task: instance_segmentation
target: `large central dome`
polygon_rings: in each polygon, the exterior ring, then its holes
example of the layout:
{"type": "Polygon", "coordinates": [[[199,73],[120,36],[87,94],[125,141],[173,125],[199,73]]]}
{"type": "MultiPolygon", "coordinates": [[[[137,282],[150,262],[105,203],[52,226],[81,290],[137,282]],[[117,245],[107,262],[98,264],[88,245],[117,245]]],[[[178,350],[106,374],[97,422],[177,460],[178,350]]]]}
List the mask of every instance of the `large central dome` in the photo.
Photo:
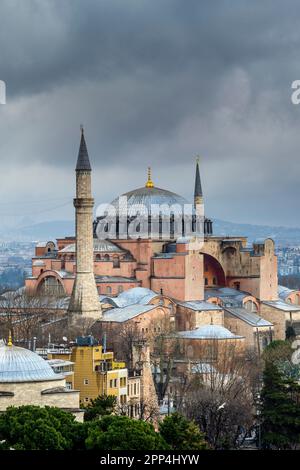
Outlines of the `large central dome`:
{"type": "Polygon", "coordinates": [[[186,199],[179,195],[170,191],[155,187],[142,187],[123,194],[112,201],[111,205],[115,207],[118,215],[127,213],[129,217],[137,214],[137,213],[150,215],[156,213],[167,212],[168,208],[173,212],[183,212],[184,205],[189,203],[186,199]]]}
{"type": "MultiPolygon", "coordinates": [[[[212,224],[210,220],[204,218],[201,214],[198,216],[195,210],[195,199],[193,205],[183,197],[171,191],[159,188],[155,186],[151,178],[151,169],[148,167],[148,179],[145,186],[127,192],[116,198],[109,204],[105,204],[98,207],[97,213],[97,217],[94,223],[94,236],[100,238],[122,239],[135,237],[142,238],[149,238],[173,240],[183,236],[192,236],[212,233],[212,224]]],[[[203,204],[202,196],[198,195],[201,191],[196,188],[195,193],[199,200],[196,204],[203,204]]]]}

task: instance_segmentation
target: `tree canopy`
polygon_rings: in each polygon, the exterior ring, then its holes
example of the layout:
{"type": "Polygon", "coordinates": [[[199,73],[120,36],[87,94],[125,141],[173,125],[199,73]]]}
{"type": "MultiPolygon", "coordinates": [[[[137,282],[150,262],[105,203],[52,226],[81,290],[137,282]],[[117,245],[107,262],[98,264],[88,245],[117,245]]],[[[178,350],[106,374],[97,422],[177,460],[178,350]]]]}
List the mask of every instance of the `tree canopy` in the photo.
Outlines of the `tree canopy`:
{"type": "Polygon", "coordinates": [[[54,407],[22,406],[17,408],[13,407],[8,408],[5,413],[0,415],[0,440],[5,442],[9,446],[19,450],[69,450],[73,448],[76,440],[76,433],[78,426],[73,415],[54,407]]]}
{"type": "Polygon", "coordinates": [[[99,418],[103,416],[112,414],[115,410],[117,405],[117,401],[115,396],[110,396],[102,395],[91,401],[87,407],[86,406],[84,417],[85,421],[91,421],[99,418]]]}
{"type": "Polygon", "coordinates": [[[194,421],[190,421],[178,413],[174,413],[171,415],[166,417],[162,422],[159,427],[161,435],[170,446],[174,450],[202,450],[207,448],[207,444],[204,438],[204,434],[200,432],[200,429],[194,421]]]}
{"type": "Polygon", "coordinates": [[[160,434],[155,431],[153,425],[144,421],[131,419],[126,416],[104,416],[98,421],[91,423],[88,436],[86,440],[86,448],[90,450],[149,450],[167,450],[170,448],[160,434]]]}
{"type": "Polygon", "coordinates": [[[300,443],[300,388],[298,384],[291,379],[285,379],[275,363],[267,360],[264,375],[264,385],[261,394],[261,425],[262,447],[272,449],[292,449],[297,447],[300,443]]]}

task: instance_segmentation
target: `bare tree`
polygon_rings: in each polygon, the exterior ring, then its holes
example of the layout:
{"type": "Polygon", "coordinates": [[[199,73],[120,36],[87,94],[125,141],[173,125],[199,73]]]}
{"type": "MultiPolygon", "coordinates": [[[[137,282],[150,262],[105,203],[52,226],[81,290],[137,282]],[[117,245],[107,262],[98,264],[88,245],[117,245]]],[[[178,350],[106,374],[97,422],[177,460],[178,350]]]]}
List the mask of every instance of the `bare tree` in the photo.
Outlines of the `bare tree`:
{"type": "Polygon", "coordinates": [[[204,356],[207,362],[191,367],[189,384],[186,388],[184,398],[180,403],[179,409],[190,419],[194,419],[205,434],[210,445],[215,449],[236,448],[240,447],[247,435],[255,425],[255,402],[258,389],[259,391],[261,367],[256,357],[247,357],[239,355],[233,345],[222,345],[222,354],[218,355],[219,344],[217,340],[210,345],[211,362],[206,351],[204,356]]]}

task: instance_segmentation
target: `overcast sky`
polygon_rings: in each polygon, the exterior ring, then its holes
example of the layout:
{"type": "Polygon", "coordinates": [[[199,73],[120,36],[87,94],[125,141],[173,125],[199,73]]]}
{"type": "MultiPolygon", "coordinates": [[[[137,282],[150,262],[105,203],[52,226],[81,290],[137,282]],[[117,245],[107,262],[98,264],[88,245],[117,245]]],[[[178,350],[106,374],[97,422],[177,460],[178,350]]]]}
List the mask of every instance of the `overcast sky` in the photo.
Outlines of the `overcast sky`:
{"type": "Polygon", "coordinates": [[[300,77],[300,1],[252,0],[205,1],[197,0],[0,0],[0,78],[7,83],[7,105],[0,105],[0,223],[4,225],[73,217],[74,173],[78,150],[80,124],[84,124],[88,148],[93,169],[93,187],[96,203],[108,202],[123,192],[145,185],[147,165],[152,166],[155,185],[178,193],[190,199],[193,193],[195,154],[201,154],[201,175],[207,215],[229,221],[300,227],[299,207],[300,193],[300,105],[296,106],[291,103],[291,83],[300,77]]]}

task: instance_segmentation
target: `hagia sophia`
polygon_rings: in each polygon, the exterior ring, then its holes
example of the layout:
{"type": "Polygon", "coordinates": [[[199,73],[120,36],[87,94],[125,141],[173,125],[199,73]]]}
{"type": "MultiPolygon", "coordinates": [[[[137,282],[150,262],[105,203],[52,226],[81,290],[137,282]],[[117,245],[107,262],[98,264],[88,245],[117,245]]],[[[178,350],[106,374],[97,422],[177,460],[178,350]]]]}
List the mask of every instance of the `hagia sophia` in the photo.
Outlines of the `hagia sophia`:
{"type": "MultiPolygon", "coordinates": [[[[101,239],[97,237],[97,228],[103,221],[103,216],[93,217],[94,200],[92,196],[91,175],[92,171],[83,130],[82,131],[76,170],[76,196],[74,203],[76,214],[76,235],[37,244],[32,262],[32,276],[26,279],[26,291],[29,295],[50,293],[68,298],[68,315],[81,315],[91,318],[103,327],[133,324],[145,335],[150,332],[158,334],[167,320],[170,329],[183,346],[186,356],[190,361],[199,359],[201,345],[212,340],[222,343],[235,343],[242,350],[253,349],[260,353],[273,339],[284,339],[289,325],[300,335],[300,291],[293,292],[278,285],[277,270],[277,260],[273,239],[259,240],[249,247],[246,237],[219,236],[214,234],[212,221],[204,216],[202,239],[198,235],[188,236],[182,222],[180,236],[175,236],[171,226],[169,239],[162,238],[160,228],[156,237],[149,236],[148,227],[155,215],[151,213],[152,204],[182,206],[190,202],[181,196],[170,191],[156,187],[149,170],[145,186],[121,195],[127,198],[127,219],[123,222],[118,196],[111,204],[116,208],[117,220],[117,230],[111,238],[101,239]],[[133,211],[138,204],[148,209],[144,227],[137,238],[119,237],[121,223],[126,230],[134,218],[133,211]]],[[[203,207],[203,195],[199,164],[197,160],[193,200],[192,226],[197,207],[203,207]]]]}

